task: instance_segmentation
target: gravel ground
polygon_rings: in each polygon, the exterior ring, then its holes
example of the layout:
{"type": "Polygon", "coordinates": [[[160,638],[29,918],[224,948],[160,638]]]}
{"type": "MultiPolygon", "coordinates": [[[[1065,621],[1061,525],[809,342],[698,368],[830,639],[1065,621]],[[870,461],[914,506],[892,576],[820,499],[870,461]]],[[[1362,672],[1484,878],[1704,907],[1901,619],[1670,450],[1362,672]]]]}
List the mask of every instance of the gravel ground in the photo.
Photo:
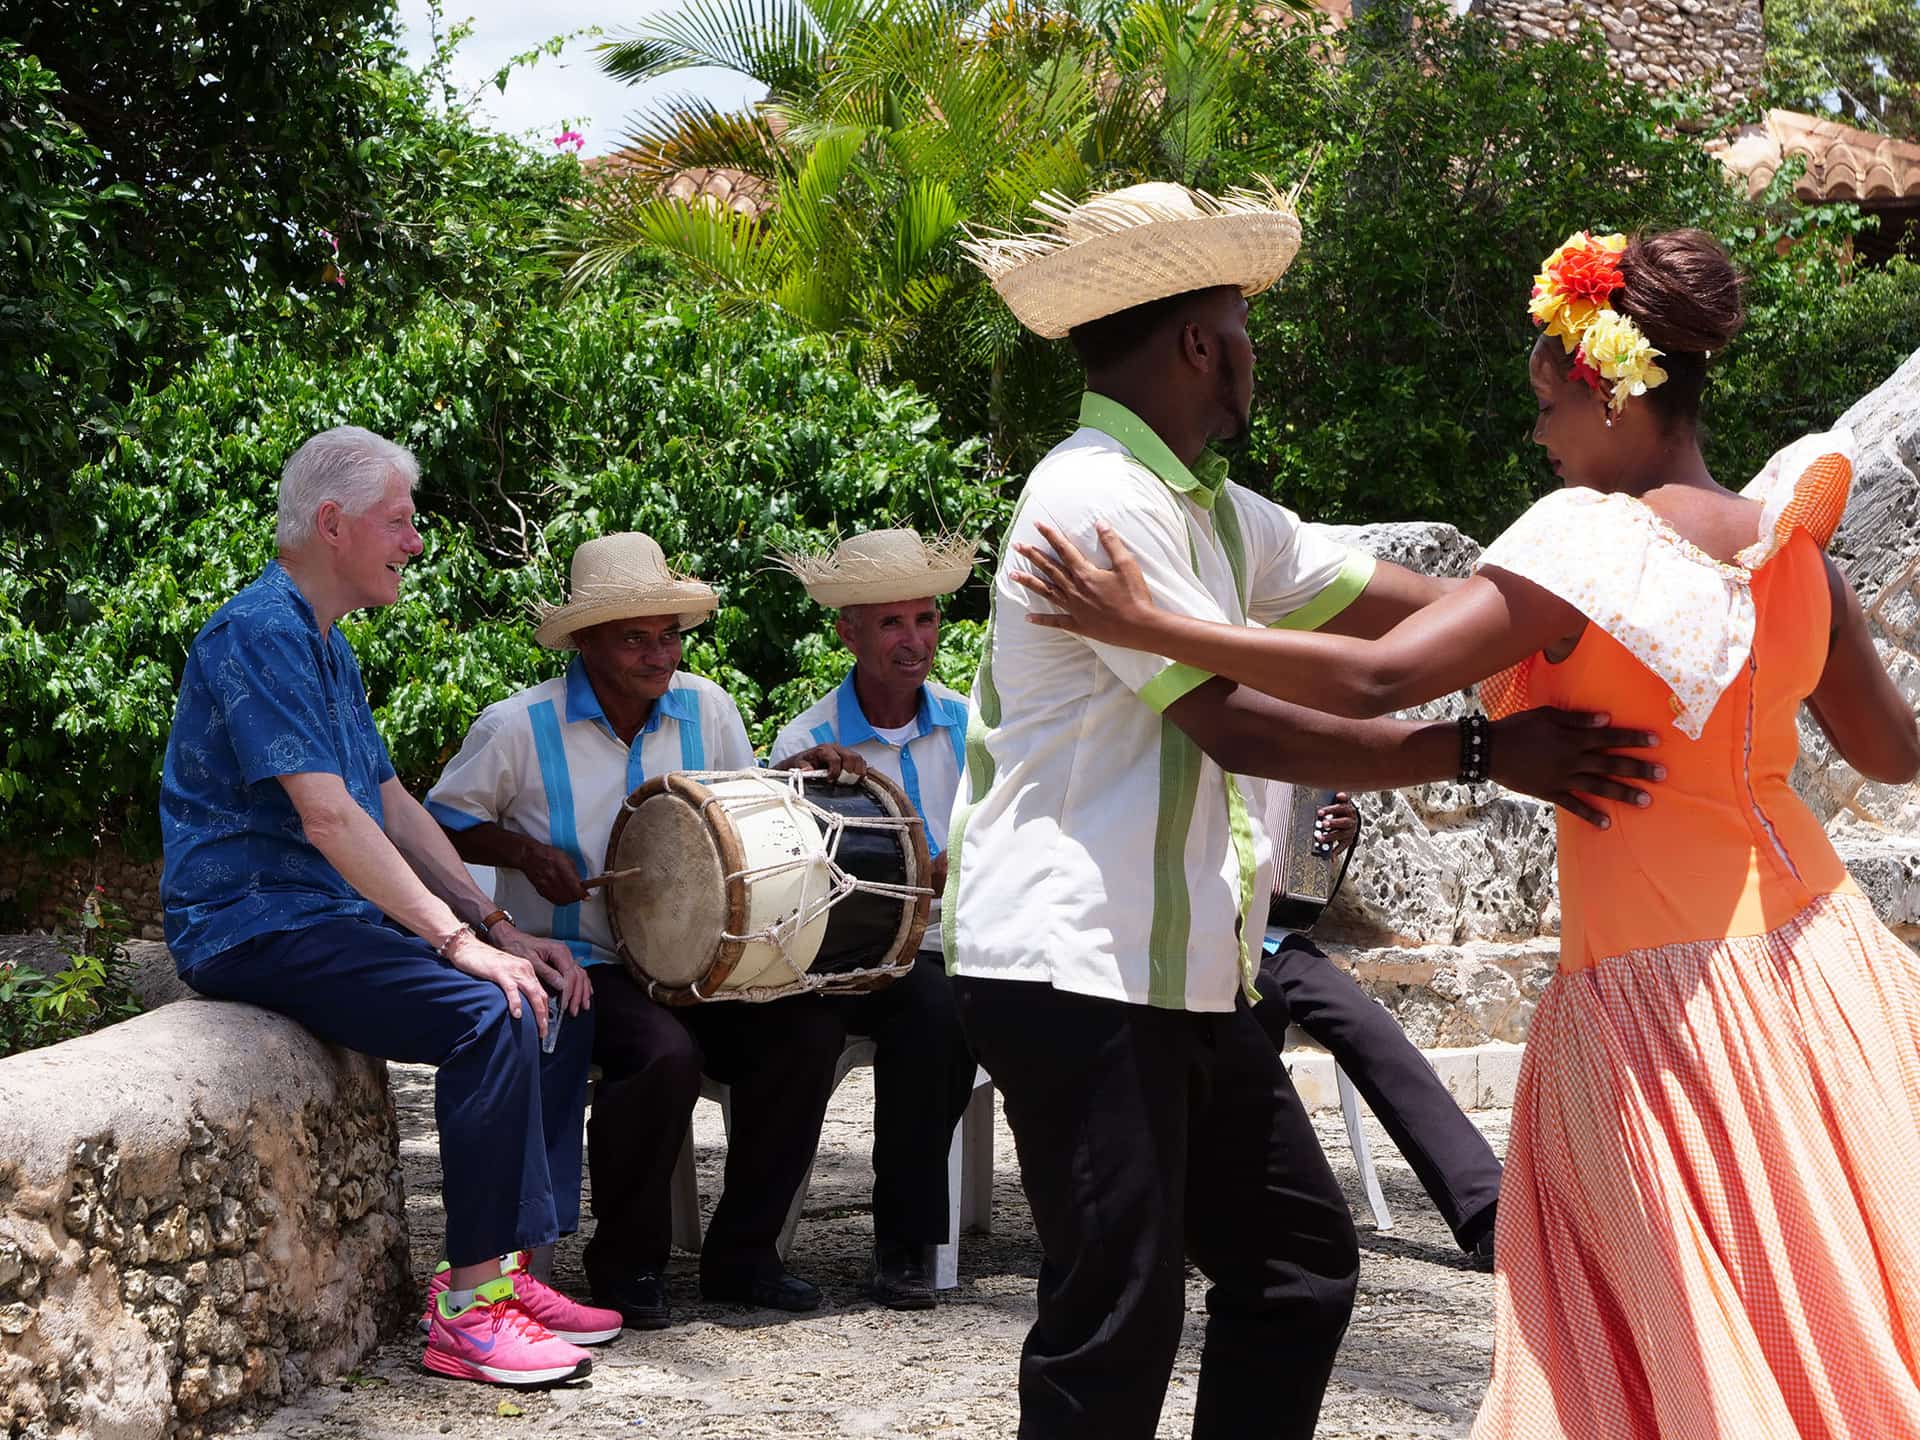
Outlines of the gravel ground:
{"type": "MultiPolygon", "coordinates": [[[[827,1304],[812,1315],[792,1317],[700,1303],[694,1258],[676,1255],[670,1279],[676,1324],[664,1333],[631,1334],[597,1351],[593,1376],[570,1388],[524,1396],[432,1376],[419,1366],[420,1342],[410,1335],[386,1344],[353,1375],[243,1425],[242,1432],[293,1440],[407,1440],[439,1434],[493,1439],[517,1434],[746,1440],[750,1437],[1011,1437],[1017,1422],[1016,1363],[1031,1317],[1039,1256],[1004,1120],[998,1122],[993,1234],[962,1237],[959,1286],[931,1312],[893,1313],[869,1304],[859,1290],[871,1236],[866,1136],[871,1114],[871,1070],[856,1070],[835,1095],[791,1266],[826,1290],[827,1304]]],[[[1362,1289],[1320,1424],[1322,1440],[1423,1440],[1466,1435],[1490,1362],[1491,1277],[1468,1268],[1404,1162],[1376,1126],[1371,1136],[1397,1227],[1383,1234],[1361,1221],[1362,1289]]],[[[401,1122],[416,1274],[425,1276],[437,1258],[443,1224],[429,1069],[396,1065],[391,1067],[401,1122]]],[[[1187,1325],[1157,1434],[1183,1437],[1189,1430],[1205,1315],[1203,1278],[1189,1271],[1187,1325]]],[[[703,1200],[711,1211],[724,1153],[718,1106],[696,1108],[695,1137],[703,1200]]],[[[1344,1133],[1331,1113],[1320,1120],[1322,1138],[1359,1217],[1366,1215],[1344,1133]]],[[[577,1236],[558,1249],[556,1281],[570,1293],[584,1293],[577,1236]]],[[[1474,1118],[1503,1152],[1508,1114],[1480,1112],[1474,1118]]]]}

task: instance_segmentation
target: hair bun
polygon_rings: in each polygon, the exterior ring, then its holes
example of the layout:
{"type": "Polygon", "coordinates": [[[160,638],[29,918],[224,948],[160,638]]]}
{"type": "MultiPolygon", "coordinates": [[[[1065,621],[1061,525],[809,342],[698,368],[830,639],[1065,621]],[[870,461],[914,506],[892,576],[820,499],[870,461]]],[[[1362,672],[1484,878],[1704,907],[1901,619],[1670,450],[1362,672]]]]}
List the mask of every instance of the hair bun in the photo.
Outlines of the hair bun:
{"type": "Polygon", "coordinates": [[[1727,346],[1745,323],[1740,279],[1724,249],[1711,236],[1700,229],[1682,229],[1632,238],[1620,261],[1625,293],[1617,303],[1658,349],[1669,355],[1717,351],[1727,346]]]}

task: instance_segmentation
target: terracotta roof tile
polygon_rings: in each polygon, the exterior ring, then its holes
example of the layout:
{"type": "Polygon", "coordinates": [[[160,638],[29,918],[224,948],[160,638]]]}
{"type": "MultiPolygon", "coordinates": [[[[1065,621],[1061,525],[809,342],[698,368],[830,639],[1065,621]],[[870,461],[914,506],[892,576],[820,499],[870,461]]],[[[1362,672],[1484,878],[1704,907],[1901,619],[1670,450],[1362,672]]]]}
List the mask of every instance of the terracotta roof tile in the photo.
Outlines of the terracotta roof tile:
{"type": "Polygon", "coordinates": [[[1866,203],[1920,200],[1920,144],[1861,130],[1832,120],[1776,108],[1758,125],[1741,126],[1731,139],[1713,142],[1706,147],[1746,182],[1749,194],[1758,197],[1788,158],[1805,157],[1807,167],[1794,186],[1795,198],[1808,203],[1836,200],[1866,203]]]}

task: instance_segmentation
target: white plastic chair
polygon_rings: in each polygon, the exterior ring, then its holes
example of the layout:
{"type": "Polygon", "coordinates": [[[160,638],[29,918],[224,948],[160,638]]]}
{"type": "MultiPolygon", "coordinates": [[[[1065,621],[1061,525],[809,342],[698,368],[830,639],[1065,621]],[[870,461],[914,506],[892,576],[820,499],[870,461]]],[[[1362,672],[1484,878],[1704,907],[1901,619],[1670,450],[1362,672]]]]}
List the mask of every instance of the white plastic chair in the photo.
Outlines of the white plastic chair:
{"type": "MultiPolygon", "coordinates": [[[[948,1156],[949,1234],[947,1242],[936,1246],[934,1287],[941,1290],[956,1288],[960,1232],[990,1234],[994,1156],[992,1085],[985,1071],[977,1069],[973,1094],[952,1139],[948,1156]]],[[[675,1246],[696,1254],[702,1246],[700,1199],[690,1126],[672,1180],[672,1233],[675,1246]]],[[[816,1152],[792,1201],[778,1241],[778,1251],[783,1261],[790,1250],[811,1182],[816,1152]]],[[[857,1039],[848,1041],[835,1070],[834,1089],[854,1068],[873,1065],[876,1050],[873,1041],[857,1039]]],[[[719,1103],[726,1132],[731,1133],[730,1087],[702,1076],[700,1097],[719,1103]]]]}
{"type": "Polygon", "coordinates": [[[1334,1069],[1336,1087],[1352,1153],[1361,1178],[1363,1190],[1377,1231],[1386,1232],[1394,1229],[1394,1222],[1384,1197],[1363,1123],[1359,1096],[1352,1082],[1343,1069],[1335,1062],[1334,1069]]]}

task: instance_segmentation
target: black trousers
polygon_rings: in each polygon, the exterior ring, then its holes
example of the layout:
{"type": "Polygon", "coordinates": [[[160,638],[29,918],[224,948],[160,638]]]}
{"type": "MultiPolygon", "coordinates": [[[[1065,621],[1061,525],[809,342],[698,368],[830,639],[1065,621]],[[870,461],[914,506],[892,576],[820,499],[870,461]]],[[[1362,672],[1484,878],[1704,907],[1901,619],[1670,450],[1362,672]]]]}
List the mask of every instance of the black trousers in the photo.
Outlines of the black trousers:
{"type": "Polygon", "coordinates": [[[1003,1097],[1043,1253],[1036,1320],[1023,1349],[1020,1378],[1022,1440],[1146,1440],[1154,1434],[1185,1318],[1184,1262],[1189,1256],[1212,1283],[1193,1433],[1202,1440],[1308,1440],[1352,1306],[1358,1278],[1358,1247],[1347,1205],[1274,1049],[1245,1004],[1225,1015],[1169,1011],[1075,995],[1039,983],[958,977],[953,981],[966,1034],[1003,1097]]]}
{"type": "Polygon", "coordinates": [[[704,1073],[731,1086],[732,1115],[723,1191],[704,1238],[700,1260],[703,1278],[774,1273],[781,1267],[776,1244],[793,1196],[806,1175],[822,1123],[844,1034],[840,1018],[815,997],[795,997],[762,1004],[722,1002],[682,1007],[659,1006],[618,964],[590,966],[595,1016],[593,1060],[603,1069],[587,1129],[595,1235],[584,1258],[589,1277],[665,1269],[671,1245],[671,1179],[704,1073]]]}
{"type": "Polygon", "coordinates": [[[850,1033],[875,1041],[875,1106],[872,1153],[874,1233],[880,1244],[927,1245],[945,1242],[949,1229],[947,1160],[953,1132],[971,1096],[976,1065],[960,1025],[951,984],[939,955],[919,955],[911,972],[882,989],[864,994],[828,998],[825,1003],[850,1033]]]}
{"type": "Polygon", "coordinates": [[[1280,1051],[1290,1020],[1333,1055],[1408,1161],[1463,1249],[1470,1250],[1493,1223],[1503,1168],[1489,1144],[1463,1112],[1392,1016],[1304,936],[1288,935],[1276,954],[1263,956],[1255,985],[1263,998],[1252,1013],[1280,1051]]]}

